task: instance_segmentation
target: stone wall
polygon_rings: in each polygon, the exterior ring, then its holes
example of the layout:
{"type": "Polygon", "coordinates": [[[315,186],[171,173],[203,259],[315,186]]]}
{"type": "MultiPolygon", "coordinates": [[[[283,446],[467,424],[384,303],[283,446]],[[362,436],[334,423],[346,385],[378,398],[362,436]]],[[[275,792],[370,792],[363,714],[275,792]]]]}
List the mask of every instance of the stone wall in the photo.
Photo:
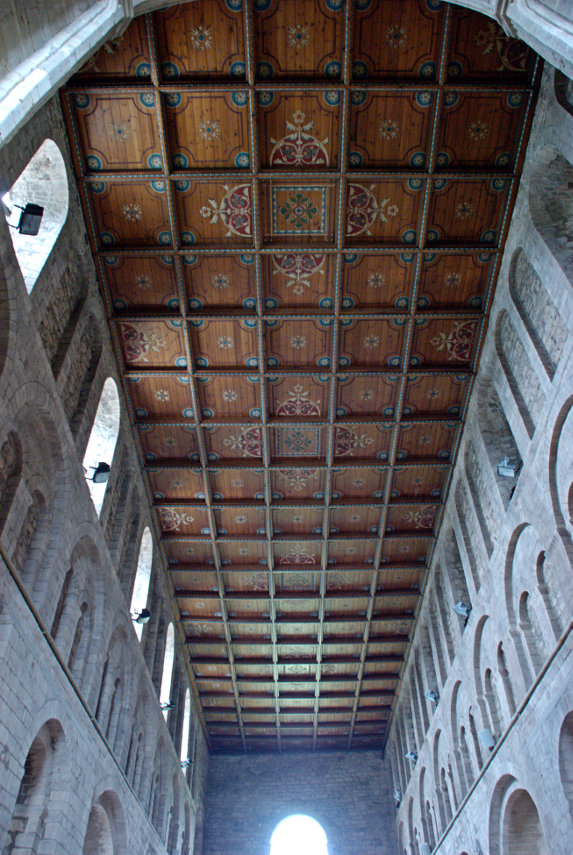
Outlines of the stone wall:
{"type": "Polygon", "coordinates": [[[546,67],[523,176],[490,316],[490,321],[444,516],[389,737],[387,755],[401,802],[396,818],[400,855],[421,855],[425,852],[507,854],[573,852],[573,743],[570,738],[573,704],[573,633],[573,373],[573,198],[566,188],[573,161],[573,116],[555,97],[555,69],[546,67]],[[518,463],[514,479],[499,476],[496,465],[509,455],[518,463]],[[459,599],[472,607],[467,621],[452,610],[459,599]],[[438,704],[424,697],[431,690],[439,694],[438,704]],[[409,751],[417,755],[415,763],[403,756],[409,751]]]}
{"type": "Polygon", "coordinates": [[[210,761],[205,806],[206,811],[203,855],[268,855],[271,835],[279,822],[293,813],[310,815],[321,824],[327,836],[329,855],[395,855],[395,845],[392,824],[394,818],[386,770],[380,752],[333,752],[312,754],[306,753],[248,756],[213,756],[210,761]]]}
{"type": "Polygon", "coordinates": [[[107,853],[112,840],[115,855],[193,852],[196,814],[201,812],[208,754],[194,701],[191,705],[188,752],[194,765],[182,770],[180,760],[186,692],[191,689],[178,628],[171,691],[174,707],[164,716],[158,703],[166,634],[174,615],[143,484],[84,227],[58,98],[46,105],[14,140],[0,151],[1,194],[13,184],[46,137],[52,139],[64,157],[69,191],[69,213],[52,251],[29,294],[19,267],[7,223],[0,217],[0,719],[0,852],[107,853]],[[120,392],[119,429],[101,512],[96,512],[82,465],[103,387],[110,377],[120,392]],[[153,545],[150,588],[151,619],[137,639],[129,609],[143,531],[151,529],[153,545]]]}

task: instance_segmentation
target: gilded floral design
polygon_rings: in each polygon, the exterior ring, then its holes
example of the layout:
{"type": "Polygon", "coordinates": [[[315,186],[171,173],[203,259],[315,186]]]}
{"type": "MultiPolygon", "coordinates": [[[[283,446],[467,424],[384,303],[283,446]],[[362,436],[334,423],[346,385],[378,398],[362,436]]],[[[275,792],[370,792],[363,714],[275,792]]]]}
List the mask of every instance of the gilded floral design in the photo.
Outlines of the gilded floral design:
{"type": "Polygon", "coordinates": [[[286,128],[289,133],[279,141],[272,139],[270,140],[274,147],[271,151],[270,160],[271,165],[283,164],[289,166],[319,165],[326,166],[330,163],[327,150],[328,138],[319,140],[310,133],[313,127],[313,121],[307,122],[304,112],[296,111],[293,115],[291,121],[286,121],[286,128]]]}
{"type": "Polygon", "coordinates": [[[455,322],[454,327],[450,332],[441,332],[431,340],[431,344],[439,351],[445,351],[448,355],[448,361],[462,361],[466,362],[470,360],[475,334],[479,323],[474,320],[469,321],[461,321],[455,322]]]}
{"type": "Polygon", "coordinates": [[[292,287],[293,293],[298,296],[304,293],[305,288],[311,288],[311,282],[309,277],[316,273],[324,275],[324,267],[325,255],[310,253],[290,253],[283,255],[272,255],[273,275],[282,274],[286,277],[286,288],[292,287]]]}
{"type": "Polygon", "coordinates": [[[166,347],[166,341],[156,331],[145,332],[140,328],[128,323],[122,323],[120,327],[120,331],[125,353],[126,362],[148,362],[149,353],[157,353],[166,347]]]}
{"type": "Polygon", "coordinates": [[[279,477],[286,482],[289,488],[296,492],[302,492],[308,488],[310,481],[318,481],[318,470],[314,468],[291,468],[289,469],[279,469],[279,477]]]}
{"type": "Polygon", "coordinates": [[[280,404],[277,410],[277,416],[303,417],[320,416],[321,413],[319,401],[310,401],[310,393],[307,389],[306,392],[301,385],[297,384],[293,388],[288,394],[288,398],[280,404]]]}

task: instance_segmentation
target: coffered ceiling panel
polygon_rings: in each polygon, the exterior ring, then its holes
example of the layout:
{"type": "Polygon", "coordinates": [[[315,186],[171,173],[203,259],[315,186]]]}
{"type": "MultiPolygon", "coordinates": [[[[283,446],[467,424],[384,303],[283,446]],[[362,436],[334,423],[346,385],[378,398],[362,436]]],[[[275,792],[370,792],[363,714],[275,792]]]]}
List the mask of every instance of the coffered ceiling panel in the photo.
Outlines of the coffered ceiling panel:
{"type": "Polygon", "coordinates": [[[62,93],[78,185],[162,553],[207,739],[212,751],[365,748],[383,744],[443,512],[511,214],[539,80],[539,62],[527,47],[475,12],[432,0],[194,0],[135,20],[125,33],[104,46],[62,93]]]}

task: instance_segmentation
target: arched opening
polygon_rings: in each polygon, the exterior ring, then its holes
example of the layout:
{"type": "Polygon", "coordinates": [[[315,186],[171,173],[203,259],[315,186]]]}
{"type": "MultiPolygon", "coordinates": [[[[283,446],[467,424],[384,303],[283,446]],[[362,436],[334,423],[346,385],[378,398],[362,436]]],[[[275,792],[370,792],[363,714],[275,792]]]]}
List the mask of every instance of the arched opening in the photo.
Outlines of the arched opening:
{"type": "MultiPolygon", "coordinates": [[[[456,487],[455,494],[455,499],[456,509],[464,544],[466,551],[472,577],[476,591],[479,591],[481,583],[480,575],[470,532],[470,517],[471,511],[468,504],[466,491],[463,486],[463,482],[460,478],[456,487]]],[[[471,525],[473,529],[473,516],[471,525]]]]}
{"type": "Polygon", "coordinates": [[[567,329],[547,291],[529,260],[524,250],[519,247],[513,255],[509,272],[510,293],[515,306],[536,350],[540,360],[549,378],[553,379],[567,336],[567,329]]]}
{"type": "Polygon", "coordinates": [[[549,850],[544,836],[536,806],[527,791],[518,788],[508,799],[504,815],[502,829],[502,845],[501,852],[513,855],[549,855],[549,850]]]}
{"type": "Polygon", "coordinates": [[[25,851],[31,855],[37,852],[45,835],[45,828],[48,817],[48,807],[52,790],[60,762],[58,755],[64,740],[64,735],[60,725],[56,720],[49,720],[39,731],[32,743],[25,761],[23,773],[3,851],[4,855],[14,852],[25,851]]]}
{"type": "Polygon", "coordinates": [[[496,325],[495,340],[496,352],[511,391],[530,439],[535,432],[537,416],[544,403],[543,391],[508,312],[504,309],[499,313],[496,325]]]}
{"type": "MultiPolygon", "coordinates": [[[[153,549],[152,536],[149,528],[147,526],[142,535],[137,567],[130,607],[131,613],[140,613],[145,608],[147,604],[151,572],[153,549]]],[[[140,641],[142,636],[143,624],[135,622],[133,623],[137,636],[140,641]]]]}
{"type": "Polygon", "coordinates": [[[493,386],[485,384],[480,391],[478,414],[478,420],[483,443],[493,471],[494,477],[504,508],[507,509],[519,477],[521,465],[521,457],[514,437],[505,415],[501,402],[493,386]]]}
{"type": "Polygon", "coordinates": [[[42,524],[45,520],[46,510],[46,503],[42,494],[36,489],[32,494],[20,530],[13,555],[13,561],[18,570],[23,574],[29,556],[33,546],[39,528],[43,528],[42,524]]]}
{"type": "Polygon", "coordinates": [[[498,669],[503,685],[506,701],[510,716],[514,715],[516,707],[513,689],[507,666],[502,642],[499,642],[497,650],[497,663],[498,669]]]}
{"type": "Polygon", "coordinates": [[[481,532],[483,541],[488,557],[491,557],[493,550],[493,543],[496,538],[496,520],[491,505],[488,485],[484,476],[484,469],[481,465],[473,446],[470,442],[466,449],[464,461],[466,480],[473,503],[481,532]]]}
{"type": "Polygon", "coordinates": [[[556,99],[563,108],[573,116],[573,81],[556,68],[554,71],[554,90],[556,99]]]}
{"type": "Polygon", "coordinates": [[[562,725],[559,740],[559,767],[561,783],[571,816],[573,819],[573,712],[570,712],[566,717],[562,725]]]}
{"type": "Polygon", "coordinates": [[[101,805],[96,804],[92,808],[90,812],[86,834],[82,851],[82,855],[114,855],[114,850],[111,826],[107,813],[101,805]]]}
{"type": "Polygon", "coordinates": [[[82,855],[126,855],[126,833],[125,820],[122,806],[117,793],[107,789],[97,800],[90,812],[82,851],[82,855]]]}
{"type": "Polygon", "coordinates": [[[535,163],[531,173],[529,192],[529,206],[533,223],[569,281],[573,283],[573,271],[569,246],[572,237],[571,230],[573,207],[569,185],[573,180],[573,165],[553,146],[549,145],[538,149],[535,153],[535,163]]]}
{"type": "Polygon", "coordinates": [[[22,453],[20,441],[14,432],[10,432],[7,438],[0,448],[0,533],[1,533],[8,517],[20,479],[22,468],[22,453]]]}
{"type": "Polygon", "coordinates": [[[6,279],[4,271],[0,271],[0,376],[3,370],[9,343],[10,329],[10,313],[8,291],[6,279]]]}
{"type": "Polygon", "coordinates": [[[190,728],[191,706],[190,690],[188,688],[185,693],[183,722],[180,755],[180,760],[183,762],[187,761],[189,757],[189,734],[190,728]]]}
{"type": "Polygon", "coordinates": [[[69,200],[68,183],[65,164],[59,148],[51,139],[46,139],[37,151],[9,191],[2,198],[7,221],[12,226],[18,226],[22,209],[29,203],[41,206],[44,210],[38,233],[34,235],[20,233],[17,228],[11,228],[10,233],[19,265],[29,294],[32,290],[44,265],[47,260],[67,218],[69,200]]]}
{"type": "MultiPolygon", "coordinates": [[[[445,539],[444,548],[447,575],[451,589],[453,601],[451,605],[452,609],[455,602],[461,601],[469,604],[471,601],[467,585],[464,568],[459,549],[457,538],[453,528],[447,532],[445,539]]],[[[462,634],[465,627],[465,623],[458,621],[457,627],[462,634]]]]}
{"type": "Polygon", "coordinates": [[[85,320],[81,334],[76,335],[73,344],[73,359],[69,360],[69,370],[63,386],[62,398],[63,406],[75,439],[80,432],[84,416],[87,407],[101,355],[102,346],[101,333],[97,321],[91,313],[85,320]]]}
{"type": "Polygon", "coordinates": [[[82,465],[88,477],[88,484],[93,502],[99,517],[102,507],[107,485],[107,480],[97,480],[103,477],[95,474],[100,463],[111,465],[119,431],[120,410],[118,389],[113,378],[107,378],[104,384],[82,465]]]}
{"type": "MultiPolygon", "coordinates": [[[[163,666],[160,693],[160,701],[161,705],[165,705],[170,704],[171,685],[172,681],[174,658],[174,628],[172,623],[170,623],[167,630],[163,666]]],[[[164,709],[163,714],[166,721],[168,714],[168,709],[164,709]]]]}
{"type": "Polygon", "coordinates": [[[295,852],[299,855],[328,855],[327,842],[327,837],[320,823],[308,815],[294,814],[282,820],[276,827],[272,835],[270,843],[270,855],[291,855],[295,852]]]}
{"type": "Polygon", "coordinates": [[[525,590],[521,595],[519,601],[519,626],[524,636],[533,669],[536,675],[540,672],[545,657],[540,647],[540,634],[534,620],[532,611],[529,602],[529,593],[525,590]]]}

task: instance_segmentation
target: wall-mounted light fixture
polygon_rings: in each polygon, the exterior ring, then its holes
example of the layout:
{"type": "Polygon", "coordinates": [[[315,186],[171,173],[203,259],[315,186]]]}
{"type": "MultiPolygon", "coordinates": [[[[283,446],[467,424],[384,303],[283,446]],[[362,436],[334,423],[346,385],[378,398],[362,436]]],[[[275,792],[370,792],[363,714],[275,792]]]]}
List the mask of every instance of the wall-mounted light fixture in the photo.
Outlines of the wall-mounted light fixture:
{"type": "Polygon", "coordinates": [[[454,612],[460,616],[465,618],[464,627],[466,626],[470,616],[472,609],[472,604],[459,600],[454,606],[454,612]]]}
{"type": "Polygon", "coordinates": [[[509,458],[505,457],[497,466],[497,474],[501,477],[515,479],[519,473],[522,464],[521,460],[514,458],[509,458]]]}
{"type": "Polygon", "coordinates": [[[487,750],[492,751],[495,745],[495,741],[489,729],[486,728],[478,731],[478,736],[480,740],[484,746],[487,750]]]}
{"type": "Polygon", "coordinates": [[[95,483],[103,483],[107,482],[109,476],[110,470],[110,465],[104,461],[100,461],[96,466],[90,466],[89,468],[94,470],[93,476],[88,476],[87,479],[92,481],[95,483]]]}
{"type": "Polygon", "coordinates": [[[19,219],[18,225],[7,224],[12,228],[16,228],[20,234],[31,236],[37,236],[39,231],[44,211],[44,208],[34,203],[27,203],[23,209],[19,204],[13,207],[19,208],[22,212],[19,219]]]}
{"type": "Polygon", "coordinates": [[[424,692],[424,697],[435,705],[437,706],[439,699],[439,693],[432,689],[424,692]]]}

